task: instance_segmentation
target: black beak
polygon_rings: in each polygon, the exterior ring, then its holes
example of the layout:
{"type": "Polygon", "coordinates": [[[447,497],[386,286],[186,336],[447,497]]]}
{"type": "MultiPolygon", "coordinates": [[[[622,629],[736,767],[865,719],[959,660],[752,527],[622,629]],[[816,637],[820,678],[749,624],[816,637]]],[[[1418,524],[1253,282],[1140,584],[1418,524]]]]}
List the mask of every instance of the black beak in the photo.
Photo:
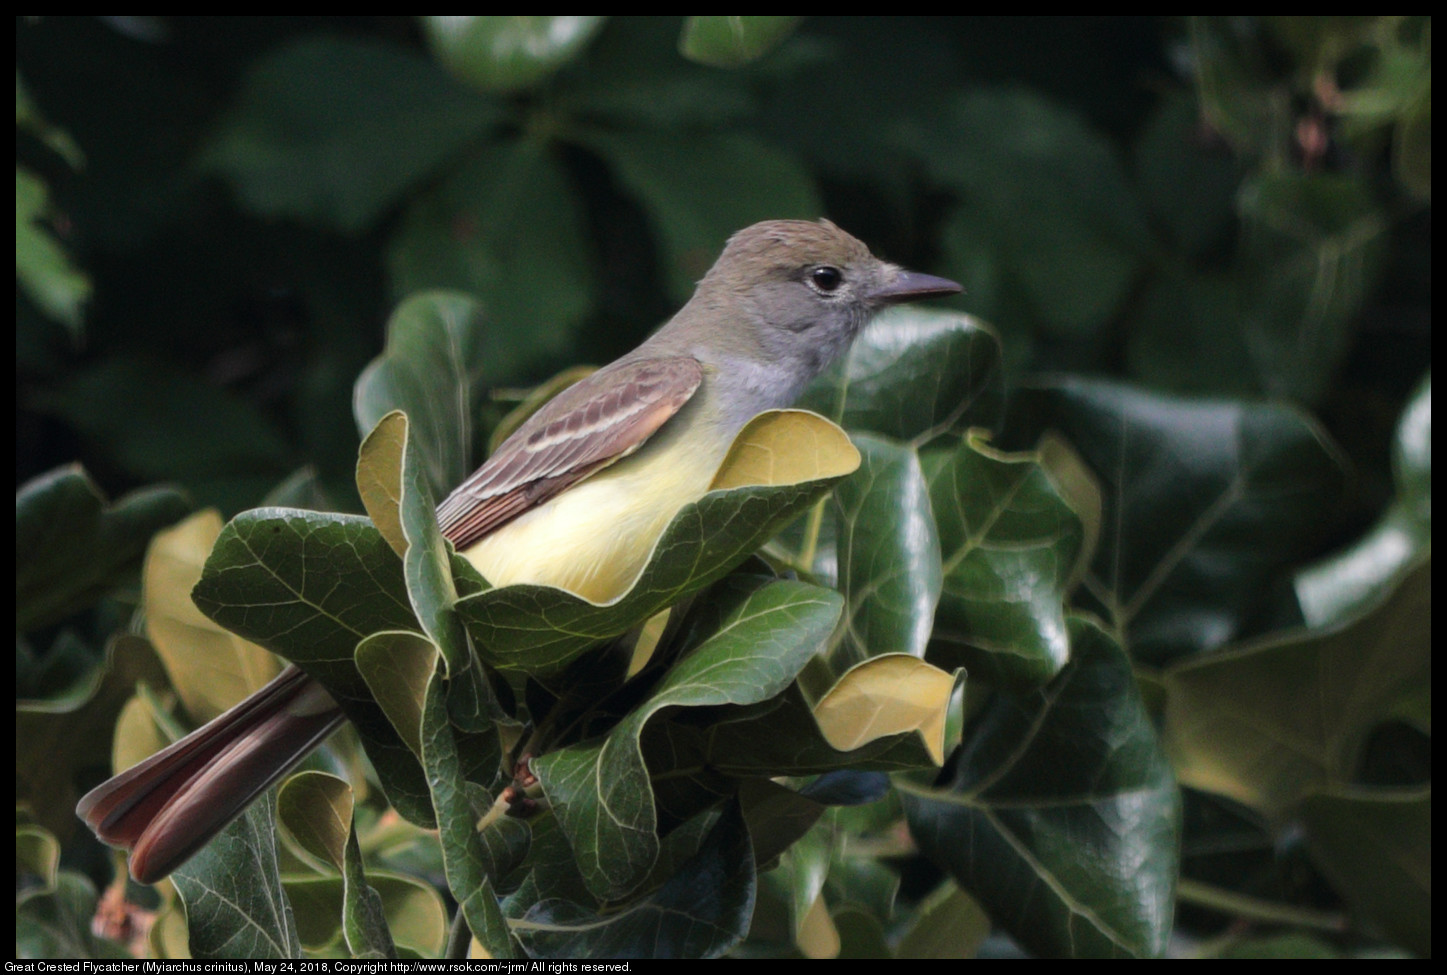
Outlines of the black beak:
{"type": "Polygon", "coordinates": [[[878,289],[871,294],[872,301],[883,304],[896,304],[926,298],[937,297],[961,293],[964,289],[958,283],[939,277],[912,271],[902,270],[893,282],[878,289]]]}

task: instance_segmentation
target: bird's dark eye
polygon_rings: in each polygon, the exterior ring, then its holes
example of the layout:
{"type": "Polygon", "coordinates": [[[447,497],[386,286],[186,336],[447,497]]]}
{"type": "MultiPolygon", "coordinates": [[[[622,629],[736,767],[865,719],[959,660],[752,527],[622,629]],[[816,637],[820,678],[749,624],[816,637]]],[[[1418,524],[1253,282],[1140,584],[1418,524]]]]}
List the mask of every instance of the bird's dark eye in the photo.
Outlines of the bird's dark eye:
{"type": "Polygon", "coordinates": [[[809,271],[809,280],[817,290],[826,293],[832,293],[839,287],[843,280],[842,272],[837,268],[830,266],[818,266],[809,271]]]}

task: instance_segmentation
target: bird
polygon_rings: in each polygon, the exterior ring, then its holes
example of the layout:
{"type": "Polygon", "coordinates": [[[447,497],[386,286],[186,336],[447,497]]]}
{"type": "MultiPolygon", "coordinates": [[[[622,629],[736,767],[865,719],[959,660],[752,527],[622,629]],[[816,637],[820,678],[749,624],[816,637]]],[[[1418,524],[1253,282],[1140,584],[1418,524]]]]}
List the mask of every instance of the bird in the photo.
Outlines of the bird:
{"type": "MultiPolygon", "coordinates": [[[[441,533],[494,587],[530,582],[561,588],[601,605],[627,591],[644,566],[658,536],[681,507],[703,496],[738,431],[759,412],[791,405],[815,377],[844,351],[878,311],[892,304],[961,292],[956,282],[902,268],[873,256],[866,245],[828,220],[766,220],[733,233],[685,306],[637,348],[562,391],[533,414],[436,508],[441,533]]],[[[344,722],[345,716],[326,690],[293,665],[274,680],[214,720],[83,796],[76,813],[104,843],[130,851],[130,875],[151,884],[174,871],[344,722]]]]}

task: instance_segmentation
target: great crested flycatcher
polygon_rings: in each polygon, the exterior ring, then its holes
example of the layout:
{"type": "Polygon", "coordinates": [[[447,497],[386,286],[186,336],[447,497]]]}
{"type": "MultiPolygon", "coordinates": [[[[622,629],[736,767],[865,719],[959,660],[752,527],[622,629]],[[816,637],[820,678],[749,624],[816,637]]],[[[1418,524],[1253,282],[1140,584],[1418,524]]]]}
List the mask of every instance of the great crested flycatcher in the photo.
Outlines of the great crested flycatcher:
{"type": "MultiPolygon", "coordinates": [[[[750,418],[765,410],[790,405],[884,305],[961,291],[955,282],[902,269],[873,257],[865,245],[826,220],[761,222],[734,234],[685,307],[641,346],[560,393],[533,415],[436,509],[443,533],[494,586],[528,582],[563,588],[600,604],[626,592],[646,563],[655,542],[678,509],[704,495],[732,440],[750,418]]],[[[141,882],[155,882],[179,866],[333,731],[345,718],[325,689],[293,667],[215,720],[93,790],[81,799],[76,812],[104,842],[131,850],[130,873],[141,882]]]]}

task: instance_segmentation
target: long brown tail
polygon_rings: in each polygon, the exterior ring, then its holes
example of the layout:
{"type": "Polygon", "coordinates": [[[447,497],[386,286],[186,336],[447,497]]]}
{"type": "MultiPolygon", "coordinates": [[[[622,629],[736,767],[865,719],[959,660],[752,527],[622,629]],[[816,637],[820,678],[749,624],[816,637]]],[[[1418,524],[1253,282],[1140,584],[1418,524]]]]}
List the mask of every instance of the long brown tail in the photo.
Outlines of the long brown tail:
{"type": "Polygon", "coordinates": [[[131,851],[130,872],[141,883],[154,883],[182,864],[334,731],[346,718],[328,693],[294,666],[289,666],[273,681],[209,723],[84,795],[76,812],[103,842],[131,851]]]}

